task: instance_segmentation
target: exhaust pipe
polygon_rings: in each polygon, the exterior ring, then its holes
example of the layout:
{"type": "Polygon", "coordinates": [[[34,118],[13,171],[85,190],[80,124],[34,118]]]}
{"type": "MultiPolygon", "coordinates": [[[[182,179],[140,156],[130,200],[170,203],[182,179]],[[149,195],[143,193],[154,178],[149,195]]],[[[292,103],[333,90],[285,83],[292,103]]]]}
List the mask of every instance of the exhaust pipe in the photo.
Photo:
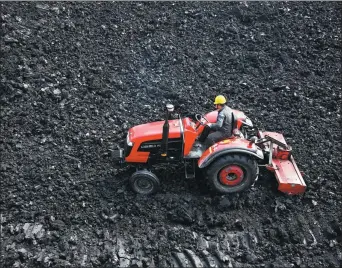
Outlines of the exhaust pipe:
{"type": "Polygon", "coordinates": [[[161,149],[161,155],[162,157],[166,157],[167,156],[168,146],[169,127],[169,123],[168,122],[169,118],[169,114],[174,111],[174,106],[171,104],[167,104],[166,107],[166,115],[165,122],[163,126],[162,140],[161,149]]]}

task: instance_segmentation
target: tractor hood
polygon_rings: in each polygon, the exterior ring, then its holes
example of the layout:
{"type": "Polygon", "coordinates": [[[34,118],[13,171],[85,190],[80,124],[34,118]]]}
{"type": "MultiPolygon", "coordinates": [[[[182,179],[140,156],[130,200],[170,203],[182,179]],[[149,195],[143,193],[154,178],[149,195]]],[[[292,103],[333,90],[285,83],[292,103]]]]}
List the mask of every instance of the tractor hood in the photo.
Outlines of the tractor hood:
{"type": "MultiPolygon", "coordinates": [[[[154,122],[140,125],[133,127],[129,130],[129,138],[131,142],[133,142],[145,140],[161,140],[162,138],[163,126],[165,122],[166,121],[156,121],[158,122],[154,122]]],[[[169,120],[169,138],[173,139],[174,138],[180,138],[181,136],[181,122],[178,118],[177,120],[169,120]]]]}

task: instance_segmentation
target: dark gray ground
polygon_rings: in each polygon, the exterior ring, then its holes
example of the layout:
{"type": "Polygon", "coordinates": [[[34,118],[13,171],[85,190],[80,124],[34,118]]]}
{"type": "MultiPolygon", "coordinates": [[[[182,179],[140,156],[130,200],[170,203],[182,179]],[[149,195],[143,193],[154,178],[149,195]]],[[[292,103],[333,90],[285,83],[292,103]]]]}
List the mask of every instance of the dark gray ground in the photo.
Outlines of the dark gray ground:
{"type": "Polygon", "coordinates": [[[1,2],[1,140],[1,267],[157,267],[170,266],[179,267],[340,267],[342,258],[341,197],[341,38],[341,3],[333,2],[273,2],[161,3],[133,3],[1,2]],[[290,197],[277,192],[274,178],[264,172],[254,188],[242,194],[223,197],[211,195],[201,186],[200,179],[186,181],[180,169],[162,181],[162,190],[153,197],[138,197],[125,185],[130,171],[118,174],[109,154],[115,143],[122,141],[128,129],[134,125],[162,118],[162,108],[166,102],[185,105],[185,112],[206,112],[211,110],[213,97],[220,92],[228,96],[230,107],[244,111],[259,127],[272,131],[283,131],[288,143],[292,145],[298,166],[304,171],[308,188],[305,197],[290,197]]]}

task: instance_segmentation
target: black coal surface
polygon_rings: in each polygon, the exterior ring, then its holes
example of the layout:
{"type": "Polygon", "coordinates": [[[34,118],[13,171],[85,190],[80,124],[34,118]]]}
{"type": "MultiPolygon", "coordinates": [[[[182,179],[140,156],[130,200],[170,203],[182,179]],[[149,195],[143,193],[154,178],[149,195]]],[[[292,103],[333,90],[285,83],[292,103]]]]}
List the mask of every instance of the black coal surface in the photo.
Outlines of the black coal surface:
{"type": "Polygon", "coordinates": [[[1,2],[1,140],[1,267],[280,267],[340,267],[342,258],[341,185],[341,3],[335,2],[173,2],[104,2],[82,3],[54,2],[1,2]],[[231,107],[242,110],[261,128],[271,131],[282,131],[293,150],[298,166],[304,171],[308,189],[304,196],[286,196],[277,191],[275,179],[264,170],[253,189],[238,195],[216,196],[205,190],[200,178],[186,180],[179,166],[163,178],[161,192],[151,197],[136,196],[126,184],[131,171],[125,168],[121,173],[114,165],[110,153],[133,125],[161,119],[164,104],[170,102],[183,106],[183,113],[207,112],[211,110],[214,96],[221,93],[227,96],[231,107]]]}

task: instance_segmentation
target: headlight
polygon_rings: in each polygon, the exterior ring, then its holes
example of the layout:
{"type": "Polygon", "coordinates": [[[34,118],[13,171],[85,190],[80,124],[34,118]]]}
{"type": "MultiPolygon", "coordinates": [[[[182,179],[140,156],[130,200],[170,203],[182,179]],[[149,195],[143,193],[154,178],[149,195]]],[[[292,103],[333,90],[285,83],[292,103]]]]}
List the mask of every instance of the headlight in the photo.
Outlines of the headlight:
{"type": "Polygon", "coordinates": [[[251,120],[247,117],[246,117],[245,121],[243,123],[248,126],[251,127],[253,127],[253,124],[251,120]]]}
{"type": "Polygon", "coordinates": [[[130,141],[129,132],[127,135],[126,141],[128,146],[133,146],[133,142],[130,141]]]}

